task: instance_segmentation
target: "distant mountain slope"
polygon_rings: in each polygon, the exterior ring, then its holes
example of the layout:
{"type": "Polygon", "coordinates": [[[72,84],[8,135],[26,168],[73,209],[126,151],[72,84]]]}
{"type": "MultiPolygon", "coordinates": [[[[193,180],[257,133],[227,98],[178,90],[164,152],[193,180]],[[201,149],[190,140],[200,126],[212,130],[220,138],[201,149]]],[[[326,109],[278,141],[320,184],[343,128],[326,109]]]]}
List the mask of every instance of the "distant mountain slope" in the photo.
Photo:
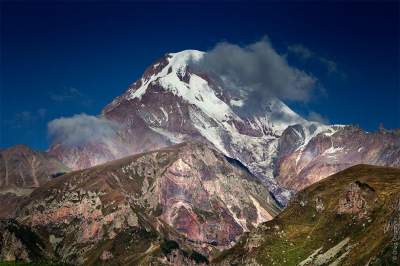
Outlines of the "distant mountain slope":
{"type": "Polygon", "coordinates": [[[45,152],[35,151],[24,145],[17,145],[9,148],[0,150],[0,200],[2,203],[0,206],[0,217],[7,217],[12,216],[16,209],[16,204],[24,197],[30,194],[34,188],[37,188],[52,179],[55,175],[69,171],[69,168],[64,165],[54,157],[49,155],[45,152]]]}
{"type": "Polygon", "coordinates": [[[400,221],[400,169],[362,165],[357,165],[329,177],[299,192],[291,201],[286,209],[273,220],[263,224],[243,237],[232,249],[227,250],[212,262],[215,264],[222,265],[368,265],[399,265],[400,257],[398,248],[400,221]]]}
{"type": "Polygon", "coordinates": [[[356,164],[370,164],[382,166],[387,166],[400,167],[400,130],[380,130],[376,132],[366,132],[359,128],[351,126],[334,126],[336,130],[323,132],[316,134],[310,137],[310,128],[303,125],[295,125],[287,128],[283,133],[278,145],[278,154],[275,165],[275,175],[278,182],[281,186],[291,189],[298,190],[302,189],[328,176],[338,172],[356,164]]]}
{"type": "MultiPolygon", "coordinates": [[[[185,143],[167,148],[125,158],[84,170],[71,172],[49,182],[34,191],[17,214],[16,221],[8,221],[16,228],[28,228],[40,241],[46,255],[42,259],[89,265],[97,263],[135,264],[148,265],[152,263],[167,264],[168,260],[185,265],[189,265],[184,261],[203,260],[210,254],[230,246],[244,231],[253,229],[260,223],[271,219],[280,211],[274,199],[266,192],[263,185],[245,167],[235,160],[228,158],[206,145],[198,143],[185,143]]],[[[17,236],[11,237],[6,223],[3,233],[16,249],[6,250],[7,254],[0,253],[0,257],[14,257],[20,254],[29,254],[30,248],[17,236]]]]}

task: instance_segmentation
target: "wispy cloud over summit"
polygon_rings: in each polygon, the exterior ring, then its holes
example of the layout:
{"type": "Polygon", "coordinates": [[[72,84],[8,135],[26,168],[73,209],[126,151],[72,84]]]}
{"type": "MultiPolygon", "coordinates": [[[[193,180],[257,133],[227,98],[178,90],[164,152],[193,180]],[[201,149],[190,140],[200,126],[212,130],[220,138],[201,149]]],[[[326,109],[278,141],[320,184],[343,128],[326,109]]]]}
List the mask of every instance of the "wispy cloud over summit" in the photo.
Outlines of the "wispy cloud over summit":
{"type": "Polygon", "coordinates": [[[319,122],[323,124],[328,124],[330,123],[329,119],[325,116],[322,115],[314,111],[310,111],[307,117],[308,120],[316,122],[319,122]]]}
{"type": "Polygon", "coordinates": [[[199,61],[195,62],[195,66],[218,77],[222,77],[223,81],[229,84],[227,87],[233,89],[247,90],[249,93],[249,101],[253,104],[262,103],[266,98],[275,97],[286,100],[306,102],[310,100],[313,90],[316,86],[317,82],[317,78],[301,69],[289,65],[285,57],[276,51],[267,37],[265,37],[259,41],[245,46],[241,46],[226,42],[219,43],[212,49],[199,61]]]}

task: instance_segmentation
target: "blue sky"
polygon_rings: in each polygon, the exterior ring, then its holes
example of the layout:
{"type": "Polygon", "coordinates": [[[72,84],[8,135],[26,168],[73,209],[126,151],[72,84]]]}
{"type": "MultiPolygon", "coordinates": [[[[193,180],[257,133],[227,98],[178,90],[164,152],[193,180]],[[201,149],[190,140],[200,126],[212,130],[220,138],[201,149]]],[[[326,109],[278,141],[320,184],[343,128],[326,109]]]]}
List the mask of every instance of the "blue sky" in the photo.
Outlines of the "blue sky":
{"type": "Polygon", "coordinates": [[[27,144],[35,148],[44,149],[48,148],[47,123],[56,118],[84,112],[93,115],[98,114],[104,106],[126,89],[128,85],[137,79],[148,65],[167,52],[174,52],[186,49],[211,50],[218,42],[225,41],[243,46],[259,40],[267,35],[275,49],[282,55],[286,55],[290,64],[316,76],[320,88],[309,102],[287,102],[294,110],[307,117],[313,111],[332,123],[356,124],[369,131],[376,130],[380,122],[387,128],[400,128],[399,41],[399,2],[371,3],[231,3],[209,4],[176,2],[166,3],[66,3],[1,2],[1,79],[0,148],[20,143],[27,144]]]}

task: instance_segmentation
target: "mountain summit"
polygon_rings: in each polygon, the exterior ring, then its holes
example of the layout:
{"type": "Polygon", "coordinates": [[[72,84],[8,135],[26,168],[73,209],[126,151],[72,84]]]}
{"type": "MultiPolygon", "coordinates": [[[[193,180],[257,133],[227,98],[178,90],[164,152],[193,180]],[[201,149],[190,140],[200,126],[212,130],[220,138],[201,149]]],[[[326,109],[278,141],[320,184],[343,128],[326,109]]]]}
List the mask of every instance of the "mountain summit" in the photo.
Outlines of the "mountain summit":
{"type": "Polygon", "coordinates": [[[191,63],[202,58],[203,52],[192,50],[187,50],[182,52],[167,54],[146,69],[142,77],[131,85],[124,94],[116,98],[103,109],[101,116],[122,125],[115,138],[92,141],[77,145],[67,145],[60,142],[53,144],[50,149],[50,153],[55,155],[70,167],[74,169],[83,169],[104,162],[125,156],[186,141],[194,140],[210,143],[226,155],[241,161],[254,173],[261,178],[267,176],[272,177],[272,160],[275,153],[277,139],[288,125],[307,122],[295,113],[282,102],[276,98],[272,98],[262,106],[255,108],[253,114],[244,114],[243,110],[247,95],[243,91],[224,87],[224,83],[216,80],[206,73],[200,72],[191,67],[191,63]]]}
{"type": "Polygon", "coordinates": [[[291,195],[291,190],[297,189],[357,163],[366,163],[396,166],[400,164],[396,157],[400,152],[400,142],[397,134],[382,134],[383,138],[373,138],[361,131],[353,138],[354,127],[344,126],[329,126],[303,119],[280,100],[272,95],[259,106],[249,106],[247,90],[228,82],[223,82],[224,77],[218,77],[194,66],[204,57],[205,53],[193,49],[180,52],[167,54],[146,69],[142,77],[131,85],[126,92],[116,98],[103,109],[99,117],[103,120],[118,124],[113,135],[95,138],[74,144],[64,142],[58,138],[48,151],[72,169],[82,169],[115,159],[186,141],[198,141],[210,144],[227,156],[239,160],[270,189],[281,203],[285,204],[291,195]],[[295,183],[300,174],[303,186],[295,183]],[[342,156],[346,152],[350,152],[354,156],[342,156]],[[322,164],[322,175],[317,174],[322,164]],[[334,161],[325,160],[335,157],[334,161]]]}

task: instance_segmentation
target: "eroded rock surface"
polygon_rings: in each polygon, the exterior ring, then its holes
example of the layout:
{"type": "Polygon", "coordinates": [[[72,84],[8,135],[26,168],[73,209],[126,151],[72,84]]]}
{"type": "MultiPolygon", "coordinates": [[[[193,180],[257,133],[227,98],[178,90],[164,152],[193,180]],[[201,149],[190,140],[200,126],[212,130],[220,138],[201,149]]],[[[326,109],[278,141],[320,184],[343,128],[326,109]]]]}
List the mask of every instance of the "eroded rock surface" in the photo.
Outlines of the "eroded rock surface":
{"type": "Polygon", "coordinates": [[[377,200],[376,194],[373,188],[366,184],[362,183],[358,181],[357,182],[349,184],[345,189],[342,194],[342,196],[339,200],[338,209],[338,214],[351,214],[355,216],[360,219],[367,217],[369,209],[369,202],[377,200]]]}
{"type": "Polygon", "coordinates": [[[201,143],[185,143],[165,149],[125,158],[92,168],[63,175],[35,190],[17,214],[17,221],[31,229],[44,242],[49,254],[54,254],[52,258],[69,263],[78,264],[89,264],[102,261],[139,264],[160,259],[174,261],[170,254],[159,254],[160,247],[165,240],[176,241],[178,247],[173,250],[183,256],[180,260],[184,265],[185,261],[208,256],[216,251],[230,247],[241,234],[254,228],[260,223],[272,219],[279,211],[276,202],[266,191],[264,185],[242,165],[201,143]],[[121,245],[125,246],[121,251],[121,245]]]}
{"type": "Polygon", "coordinates": [[[302,125],[287,127],[279,141],[278,150],[278,156],[275,167],[276,175],[279,184],[284,187],[296,190],[300,190],[333,174],[357,164],[368,164],[386,166],[400,167],[400,131],[396,130],[390,131],[382,129],[376,132],[366,132],[359,128],[351,126],[341,126],[333,127],[334,130],[322,132],[316,127],[302,125]]]}

